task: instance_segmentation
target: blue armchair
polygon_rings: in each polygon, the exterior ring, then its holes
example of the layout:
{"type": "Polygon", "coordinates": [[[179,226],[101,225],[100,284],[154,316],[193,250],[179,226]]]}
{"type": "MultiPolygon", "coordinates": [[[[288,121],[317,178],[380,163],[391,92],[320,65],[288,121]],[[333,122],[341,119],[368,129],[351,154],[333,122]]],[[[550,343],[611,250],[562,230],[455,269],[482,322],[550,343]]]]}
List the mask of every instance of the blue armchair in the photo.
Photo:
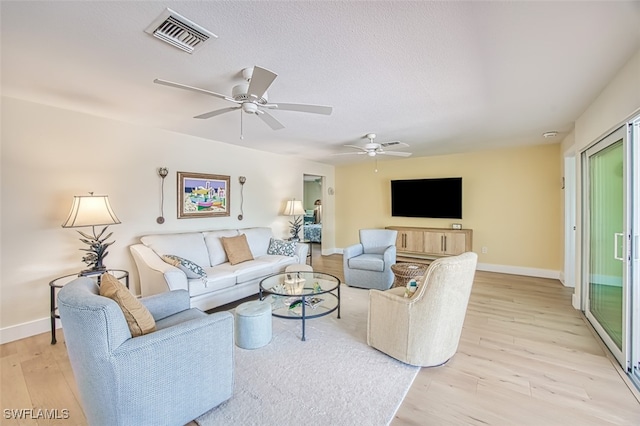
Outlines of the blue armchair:
{"type": "Polygon", "coordinates": [[[382,290],[389,289],[393,283],[394,277],[391,267],[396,261],[396,245],[397,231],[381,229],[361,229],[359,233],[360,243],[348,247],[343,250],[343,267],[345,282],[349,286],[382,290]]]}
{"type": "Polygon", "coordinates": [[[82,276],[65,285],[58,294],[58,305],[68,353],[87,420],[92,425],[184,425],[232,396],[234,367],[233,317],[228,311],[209,315],[197,309],[190,309],[189,293],[183,289],[140,299],[156,320],[156,332],[132,338],[121,308],[111,298],[99,296],[99,289],[94,280],[82,276]]]}

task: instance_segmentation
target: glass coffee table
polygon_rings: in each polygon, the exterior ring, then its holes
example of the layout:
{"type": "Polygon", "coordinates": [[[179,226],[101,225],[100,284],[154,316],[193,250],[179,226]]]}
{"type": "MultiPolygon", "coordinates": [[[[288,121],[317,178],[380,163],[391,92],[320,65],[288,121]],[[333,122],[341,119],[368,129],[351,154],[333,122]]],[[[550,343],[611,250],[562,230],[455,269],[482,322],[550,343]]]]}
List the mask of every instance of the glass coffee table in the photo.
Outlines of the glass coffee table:
{"type": "Polygon", "coordinates": [[[272,275],[265,278],[260,282],[259,289],[260,300],[266,300],[272,304],[272,315],[280,318],[302,320],[302,341],[306,341],[305,330],[305,320],[321,317],[337,311],[337,318],[340,318],[340,280],[332,275],[320,272],[286,272],[272,275]]]}

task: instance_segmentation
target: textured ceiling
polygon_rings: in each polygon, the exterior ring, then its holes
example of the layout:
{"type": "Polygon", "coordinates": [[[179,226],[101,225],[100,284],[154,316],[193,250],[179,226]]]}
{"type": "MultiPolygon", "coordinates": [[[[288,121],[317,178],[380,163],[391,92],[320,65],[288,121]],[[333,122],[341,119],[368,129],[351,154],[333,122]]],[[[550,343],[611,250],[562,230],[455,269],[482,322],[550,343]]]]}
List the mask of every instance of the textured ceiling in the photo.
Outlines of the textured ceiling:
{"type": "Polygon", "coordinates": [[[368,160],[363,156],[331,155],[351,150],[344,144],[365,144],[364,134],[376,132],[378,143],[397,139],[409,144],[414,157],[511,146],[556,142],[573,129],[573,123],[623,65],[640,47],[640,2],[606,1],[539,2],[281,1],[99,1],[4,1],[0,2],[2,49],[2,95],[13,97],[148,126],[154,126],[218,141],[335,164],[368,160]],[[271,114],[286,126],[276,132],[255,116],[243,115],[244,139],[240,139],[240,111],[201,121],[192,116],[233,105],[215,97],[153,84],[155,77],[230,95],[232,86],[241,82],[241,69],[255,65],[270,69],[279,75],[269,90],[269,101],[331,105],[335,108],[330,116],[275,110],[271,114]],[[167,6],[219,36],[190,55],[145,33],[145,29],[167,6]],[[541,134],[551,129],[561,132],[555,140],[544,139],[541,134]]]}

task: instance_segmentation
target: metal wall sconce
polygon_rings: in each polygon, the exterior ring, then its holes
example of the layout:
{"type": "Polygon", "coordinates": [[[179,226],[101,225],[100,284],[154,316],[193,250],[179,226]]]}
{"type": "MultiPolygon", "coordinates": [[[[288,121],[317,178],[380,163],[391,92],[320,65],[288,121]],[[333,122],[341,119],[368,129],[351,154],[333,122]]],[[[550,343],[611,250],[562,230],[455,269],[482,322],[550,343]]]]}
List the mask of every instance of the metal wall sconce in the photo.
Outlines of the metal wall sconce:
{"type": "Polygon", "coordinates": [[[164,194],[164,181],[166,177],[168,174],[168,169],[165,167],[161,167],[156,170],[158,174],[161,178],[161,190],[160,211],[160,215],[156,220],[157,224],[162,224],[166,221],[165,220],[163,212],[164,194]]]}
{"type": "Polygon", "coordinates": [[[240,209],[241,211],[239,215],[238,216],[238,220],[242,221],[243,219],[243,188],[246,181],[246,177],[244,176],[239,176],[238,180],[241,185],[241,190],[240,194],[241,200],[240,209]]]}

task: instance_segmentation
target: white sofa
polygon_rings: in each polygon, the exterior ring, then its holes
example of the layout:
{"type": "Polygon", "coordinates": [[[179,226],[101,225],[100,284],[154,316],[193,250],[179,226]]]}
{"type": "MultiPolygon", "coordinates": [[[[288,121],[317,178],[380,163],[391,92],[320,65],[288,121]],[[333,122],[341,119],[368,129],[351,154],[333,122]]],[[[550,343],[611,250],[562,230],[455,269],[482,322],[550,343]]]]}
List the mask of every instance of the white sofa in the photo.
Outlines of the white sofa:
{"type": "Polygon", "coordinates": [[[274,238],[271,229],[267,227],[250,228],[181,233],[148,235],[140,238],[141,243],[129,246],[139,272],[141,292],[143,297],[171,290],[183,289],[189,291],[191,307],[207,310],[258,293],[260,281],[266,276],[283,271],[289,265],[298,263],[305,265],[308,251],[307,244],[297,243],[294,256],[267,254],[271,239],[274,238]],[[244,233],[254,259],[233,265],[229,261],[222,244],[221,237],[233,237],[244,233]],[[191,261],[202,267],[206,273],[206,278],[188,278],[182,270],[165,262],[162,255],[174,255],[191,261]]]}

